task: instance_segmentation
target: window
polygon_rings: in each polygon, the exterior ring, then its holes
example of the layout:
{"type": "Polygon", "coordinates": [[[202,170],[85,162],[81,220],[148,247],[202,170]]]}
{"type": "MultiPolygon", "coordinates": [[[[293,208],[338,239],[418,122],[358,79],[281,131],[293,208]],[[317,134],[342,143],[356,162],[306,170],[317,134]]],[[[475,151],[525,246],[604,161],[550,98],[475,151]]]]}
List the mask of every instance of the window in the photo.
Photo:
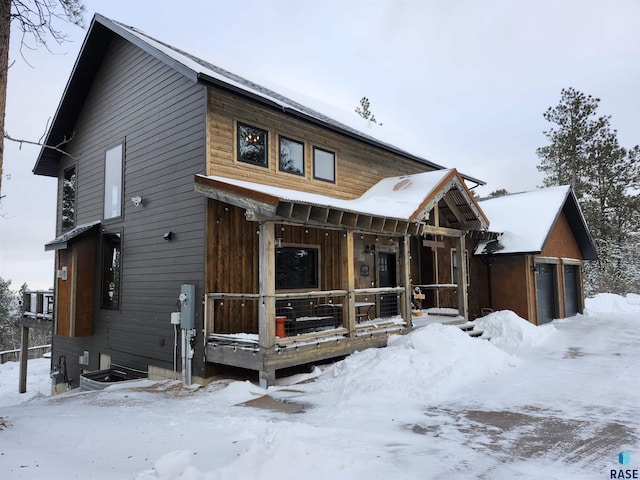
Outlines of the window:
{"type": "Polygon", "coordinates": [[[104,219],[116,218],[122,216],[122,189],[123,177],[123,144],[120,144],[107,150],[105,156],[104,194],[104,219]]]}
{"type": "Polygon", "coordinates": [[[275,275],[276,289],[291,289],[318,288],[319,284],[318,266],[319,254],[319,248],[299,247],[281,247],[276,249],[276,270],[275,275]]]}
{"type": "Polygon", "coordinates": [[[66,170],[65,169],[62,187],[62,230],[64,231],[69,230],[75,227],[76,190],[76,171],[75,167],[73,167],[66,170]]]}
{"type": "MultiPolygon", "coordinates": [[[[451,253],[452,282],[453,284],[457,284],[458,272],[458,265],[457,250],[452,248],[451,253]]],[[[470,283],[470,266],[468,252],[469,251],[465,250],[466,274],[466,284],[469,285],[470,283]]]]}
{"type": "Polygon", "coordinates": [[[335,153],[315,147],[313,150],[314,174],[314,178],[330,182],[335,183],[335,153]]]}
{"type": "Polygon", "coordinates": [[[279,167],[280,171],[286,172],[298,175],[304,176],[304,144],[295,140],[280,136],[279,139],[279,167]]]}
{"type": "Polygon", "coordinates": [[[237,153],[239,161],[266,167],[268,166],[268,147],[267,139],[268,135],[266,130],[240,123],[237,124],[237,153]]]}
{"type": "Polygon", "coordinates": [[[121,263],[121,235],[118,233],[109,233],[102,236],[102,286],[101,307],[107,309],[119,309],[120,291],[121,263]]]}

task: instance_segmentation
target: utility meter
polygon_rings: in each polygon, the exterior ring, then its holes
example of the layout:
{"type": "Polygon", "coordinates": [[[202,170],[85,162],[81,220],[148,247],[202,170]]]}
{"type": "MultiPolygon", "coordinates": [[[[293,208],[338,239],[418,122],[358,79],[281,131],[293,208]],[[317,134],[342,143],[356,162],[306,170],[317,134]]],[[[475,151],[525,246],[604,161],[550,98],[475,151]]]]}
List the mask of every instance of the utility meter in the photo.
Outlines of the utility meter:
{"type": "Polygon", "coordinates": [[[195,309],[196,305],[195,298],[195,285],[187,284],[183,284],[181,287],[181,292],[179,296],[181,317],[180,320],[181,329],[195,329],[195,309]]]}

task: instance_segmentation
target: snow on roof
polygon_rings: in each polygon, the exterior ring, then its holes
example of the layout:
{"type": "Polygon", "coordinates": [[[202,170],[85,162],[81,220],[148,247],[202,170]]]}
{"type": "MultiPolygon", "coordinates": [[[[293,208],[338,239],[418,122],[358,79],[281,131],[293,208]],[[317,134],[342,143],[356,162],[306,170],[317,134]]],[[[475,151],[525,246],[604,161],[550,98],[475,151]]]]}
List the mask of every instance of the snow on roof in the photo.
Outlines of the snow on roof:
{"type": "MultiPolygon", "coordinates": [[[[187,52],[156,39],[133,27],[101,17],[105,20],[111,22],[163,54],[195,73],[198,78],[210,79],[225,84],[272,103],[284,110],[294,111],[364,139],[400,152],[434,168],[441,169],[445,167],[427,160],[422,139],[418,140],[402,132],[395,131],[385,124],[384,128],[361,117],[354,112],[348,112],[342,109],[265,79],[259,79],[257,83],[223,68],[212,64],[187,52]]],[[[484,184],[484,181],[462,174],[463,177],[475,183],[484,184]]]]}
{"type": "Polygon", "coordinates": [[[92,229],[101,223],[100,220],[80,225],[68,231],[57,237],[53,240],[45,244],[45,251],[53,250],[62,249],[66,248],[68,243],[92,229]]]}
{"type": "Polygon", "coordinates": [[[501,254],[533,252],[541,252],[547,237],[565,203],[571,187],[565,186],[559,186],[480,200],[481,207],[491,222],[491,231],[499,233],[497,244],[493,241],[483,241],[478,244],[474,254],[492,253],[501,254]]]}
{"type": "Polygon", "coordinates": [[[419,212],[425,200],[435,194],[447,178],[458,173],[453,169],[447,169],[382,179],[360,197],[355,199],[347,200],[316,194],[218,176],[211,176],[203,177],[222,183],[239,187],[275,197],[282,200],[320,206],[331,207],[351,212],[397,219],[410,221],[419,212]]]}

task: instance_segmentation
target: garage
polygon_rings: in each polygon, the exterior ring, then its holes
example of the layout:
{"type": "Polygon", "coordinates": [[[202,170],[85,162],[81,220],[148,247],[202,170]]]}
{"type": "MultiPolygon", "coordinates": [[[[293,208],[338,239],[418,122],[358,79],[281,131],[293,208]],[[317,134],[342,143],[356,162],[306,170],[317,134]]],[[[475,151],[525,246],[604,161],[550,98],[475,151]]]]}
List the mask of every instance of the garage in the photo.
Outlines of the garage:
{"type": "Polygon", "coordinates": [[[579,293],[581,290],[579,287],[579,274],[578,265],[563,265],[564,285],[565,317],[570,317],[575,315],[580,312],[580,300],[579,293]]]}
{"type": "Polygon", "coordinates": [[[557,316],[556,305],[556,264],[551,264],[540,263],[536,265],[536,276],[537,316],[537,321],[538,325],[550,322],[557,316]]]}

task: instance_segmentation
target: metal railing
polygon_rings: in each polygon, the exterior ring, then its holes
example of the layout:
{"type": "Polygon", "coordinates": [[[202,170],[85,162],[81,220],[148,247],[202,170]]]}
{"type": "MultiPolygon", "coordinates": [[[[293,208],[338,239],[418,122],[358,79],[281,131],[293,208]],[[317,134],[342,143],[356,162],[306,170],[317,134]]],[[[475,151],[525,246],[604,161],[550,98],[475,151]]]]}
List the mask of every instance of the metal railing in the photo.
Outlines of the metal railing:
{"type": "MultiPolygon", "coordinates": [[[[279,322],[284,322],[284,332],[276,327],[276,335],[286,337],[308,334],[321,335],[326,331],[328,336],[335,334],[335,329],[348,328],[348,300],[350,293],[346,290],[279,293],[275,294],[275,316],[280,318],[279,322]]],[[[218,334],[239,336],[248,342],[258,342],[258,324],[259,310],[266,300],[264,296],[257,294],[233,293],[208,293],[205,298],[205,342],[211,335],[218,334]]],[[[406,292],[404,287],[377,288],[357,289],[351,292],[354,299],[355,313],[354,326],[374,326],[380,323],[398,325],[404,322],[403,315],[411,315],[402,308],[406,292]]]]}

